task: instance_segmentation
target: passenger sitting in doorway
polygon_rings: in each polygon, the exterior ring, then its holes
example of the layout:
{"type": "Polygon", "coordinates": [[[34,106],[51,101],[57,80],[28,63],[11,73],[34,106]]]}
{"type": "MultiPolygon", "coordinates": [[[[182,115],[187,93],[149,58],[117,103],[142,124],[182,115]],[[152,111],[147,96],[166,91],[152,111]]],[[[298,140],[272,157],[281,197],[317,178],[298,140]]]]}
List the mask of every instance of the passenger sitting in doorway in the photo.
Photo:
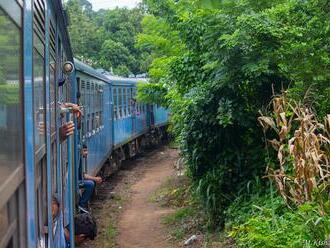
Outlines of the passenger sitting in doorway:
{"type": "Polygon", "coordinates": [[[82,191],[79,201],[79,209],[83,212],[88,212],[88,203],[90,200],[94,191],[95,187],[95,183],[99,183],[98,184],[102,183],[102,178],[100,177],[96,177],[86,174],[82,169],[82,167],[83,159],[87,159],[88,155],[88,150],[86,145],[83,145],[81,152],[82,158],[80,162],[79,174],[80,178],[79,177],[80,183],[80,187],[82,191]]]}
{"type": "MultiPolygon", "coordinates": [[[[73,134],[75,129],[75,126],[73,121],[69,121],[61,126],[59,130],[60,141],[61,143],[67,139],[67,137],[73,134]]],[[[77,104],[69,103],[62,103],[61,106],[63,108],[70,108],[79,121],[83,114],[80,108],[77,104]]]]}
{"type": "MultiPolygon", "coordinates": [[[[75,241],[75,245],[79,246],[81,244],[88,239],[93,240],[97,235],[97,226],[94,218],[88,213],[81,213],[83,214],[79,214],[74,217],[74,223],[75,241]]],[[[67,241],[67,247],[70,247],[70,225],[68,225],[65,229],[65,234],[64,232],[66,243],[67,241]]]]}
{"type": "MultiPolygon", "coordinates": [[[[84,240],[89,239],[93,240],[97,234],[97,228],[96,223],[93,217],[89,213],[79,214],[79,215],[75,216],[74,220],[75,234],[75,244],[77,245],[81,244],[84,240]]],[[[61,243],[60,248],[70,247],[70,233],[69,229],[70,229],[69,225],[64,228],[60,224],[59,217],[60,219],[60,202],[59,197],[53,196],[52,203],[52,207],[53,229],[53,235],[54,239],[58,239],[57,244],[61,243]]]]}
{"type": "Polygon", "coordinates": [[[64,228],[61,224],[60,219],[60,198],[56,195],[54,195],[52,199],[52,211],[53,231],[53,239],[57,241],[54,242],[57,244],[61,244],[60,247],[66,247],[67,245],[65,238],[65,235],[64,228]]]}

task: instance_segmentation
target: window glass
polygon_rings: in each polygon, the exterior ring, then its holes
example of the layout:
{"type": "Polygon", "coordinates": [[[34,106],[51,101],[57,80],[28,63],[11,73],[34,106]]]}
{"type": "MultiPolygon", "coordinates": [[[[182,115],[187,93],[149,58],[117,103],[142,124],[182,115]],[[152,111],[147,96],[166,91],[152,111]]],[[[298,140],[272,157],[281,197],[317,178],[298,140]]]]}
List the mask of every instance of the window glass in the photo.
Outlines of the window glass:
{"type": "Polygon", "coordinates": [[[35,35],[34,43],[35,47],[33,53],[33,71],[34,75],[33,90],[34,111],[35,139],[35,151],[37,152],[39,148],[45,144],[46,135],[45,134],[45,91],[44,86],[45,88],[44,77],[44,66],[43,49],[43,45],[40,39],[35,35]]]}
{"type": "Polygon", "coordinates": [[[123,116],[126,116],[126,100],[127,94],[126,96],[127,92],[126,94],[126,88],[123,88],[123,116]]]}
{"type": "Polygon", "coordinates": [[[85,110],[88,115],[90,112],[90,100],[89,102],[90,94],[90,84],[91,83],[87,82],[86,93],[85,95],[86,99],[86,108],[85,110]]]}
{"type": "Polygon", "coordinates": [[[117,89],[115,88],[113,88],[113,102],[114,114],[114,118],[117,119],[117,107],[118,103],[117,98],[117,89]]]}
{"type": "Polygon", "coordinates": [[[120,88],[118,88],[118,117],[121,118],[122,114],[122,89],[120,88]]]}
{"type": "Polygon", "coordinates": [[[90,114],[88,114],[87,117],[86,128],[86,132],[90,132],[91,131],[90,128],[90,114]]]}
{"type": "Polygon", "coordinates": [[[21,99],[20,93],[21,85],[21,62],[22,58],[21,47],[21,31],[0,7],[0,49],[1,53],[0,66],[0,140],[6,142],[0,142],[0,186],[17,167],[23,163],[23,133],[21,99]]]}
{"type": "Polygon", "coordinates": [[[55,76],[55,68],[52,67],[54,66],[50,66],[50,100],[51,118],[51,133],[54,134],[55,134],[56,130],[56,93],[55,76]]]}
{"type": "Polygon", "coordinates": [[[52,173],[52,187],[53,193],[57,193],[58,192],[57,177],[57,146],[55,142],[51,144],[51,155],[52,173]]]}
{"type": "Polygon", "coordinates": [[[90,101],[91,99],[91,113],[94,113],[95,109],[95,88],[94,83],[91,83],[91,90],[90,92],[91,96],[90,101]]]}
{"type": "Polygon", "coordinates": [[[95,113],[92,113],[92,123],[91,121],[92,125],[91,123],[91,129],[92,131],[95,130],[95,113]]]}

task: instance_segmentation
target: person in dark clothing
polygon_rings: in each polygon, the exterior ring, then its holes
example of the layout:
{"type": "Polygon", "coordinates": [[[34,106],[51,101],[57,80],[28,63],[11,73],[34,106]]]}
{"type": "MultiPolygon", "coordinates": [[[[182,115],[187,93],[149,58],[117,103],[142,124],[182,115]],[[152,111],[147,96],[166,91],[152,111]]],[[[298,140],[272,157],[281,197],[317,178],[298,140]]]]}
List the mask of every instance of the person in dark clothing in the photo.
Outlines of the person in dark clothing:
{"type": "MultiPolygon", "coordinates": [[[[74,217],[74,224],[75,240],[75,244],[78,245],[82,244],[86,239],[94,240],[97,234],[97,227],[95,219],[88,213],[81,213],[83,214],[79,214],[74,217]]],[[[70,225],[68,225],[65,229],[64,236],[65,234],[65,239],[67,243],[67,247],[70,247],[70,225]]]]}
{"type": "Polygon", "coordinates": [[[82,167],[83,159],[87,159],[88,154],[88,150],[86,145],[83,145],[81,153],[82,157],[80,161],[79,170],[80,189],[82,190],[81,195],[79,201],[79,209],[83,212],[87,212],[88,207],[88,203],[90,200],[94,191],[97,182],[98,184],[103,182],[101,177],[96,177],[89,175],[83,171],[82,167]]]}

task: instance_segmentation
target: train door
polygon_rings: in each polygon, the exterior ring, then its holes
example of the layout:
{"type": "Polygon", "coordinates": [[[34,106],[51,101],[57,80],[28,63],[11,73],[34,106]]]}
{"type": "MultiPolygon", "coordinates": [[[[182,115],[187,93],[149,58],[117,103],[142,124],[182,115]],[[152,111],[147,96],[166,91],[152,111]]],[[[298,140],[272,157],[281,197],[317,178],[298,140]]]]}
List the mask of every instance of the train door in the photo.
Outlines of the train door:
{"type": "Polygon", "coordinates": [[[1,50],[0,69],[0,168],[0,247],[26,247],[26,225],[25,184],[24,145],[23,90],[23,83],[22,72],[23,68],[22,31],[23,27],[22,22],[23,15],[22,6],[19,2],[13,1],[0,1],[0,46],[1,50]]]}

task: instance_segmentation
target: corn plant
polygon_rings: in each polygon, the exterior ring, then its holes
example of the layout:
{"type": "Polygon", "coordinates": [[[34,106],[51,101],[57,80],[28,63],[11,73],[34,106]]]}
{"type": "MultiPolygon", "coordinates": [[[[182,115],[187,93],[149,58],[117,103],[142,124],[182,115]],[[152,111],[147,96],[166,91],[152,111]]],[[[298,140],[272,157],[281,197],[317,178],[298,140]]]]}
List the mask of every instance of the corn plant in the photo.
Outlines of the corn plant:
{"type": "Polygon", "coordinates": [[[299,205],[312,200],[313,192],[322,188],[323,193],[329,193],[324,191],[328,190],[330,171],[330,154],[329,150],[330,144],[330,114],[325,119],[324,124],[320,123],[317,119],[311,108],[307,107],[300,103],[287,99],[285,94],[273,98],[272,102],[273,110],[273,114],[269,116],[262,115],[257,119],[265,132],[270,129],[275,131],[277,137],[271,140],[266,140],[267,150],[269,143],[277,152],[277,156],[279,163],[278,167],[272,168],[268,168],[267,175],[275,181],[279,192],[287,203],[292,203],[299,205]]]}

